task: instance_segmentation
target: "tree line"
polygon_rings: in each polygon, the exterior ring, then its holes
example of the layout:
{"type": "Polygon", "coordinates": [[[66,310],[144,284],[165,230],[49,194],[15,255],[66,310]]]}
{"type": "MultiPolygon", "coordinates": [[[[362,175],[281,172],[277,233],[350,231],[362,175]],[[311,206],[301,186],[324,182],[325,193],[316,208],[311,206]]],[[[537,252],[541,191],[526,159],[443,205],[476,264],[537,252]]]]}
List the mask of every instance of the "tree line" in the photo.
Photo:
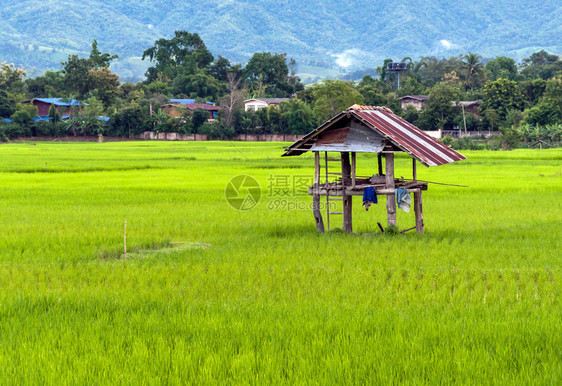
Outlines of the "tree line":
{"type": "Polygon", "coordinates": [[[387,106],[405,119],[424,130],[464,127],[469,131],[490,130],[511,134],[523,127],[519,132],[530,132],[529,127],[558,126],[562,121],[562,62],[558,56],[542,51],[536,52],[518,64],[511,58],[501,56],[485,61],[476,53],[446,58],[423,57],[416,61],[406,56],[401,61],[407,64],[407,71],[401,74],[400,89],[397,88],[397,75],[386,70],[392,59],[386,59],[378,67],[359,73],[351,73],[342,79],[330,79],[305,87],[296,74],[297,64],[284,53],[258,52],[243,66],[222,56],[214,57],[198,34],[177,30],[172,38],[158,40],[141,54],[150,63],[144,81],[136,83],[120,83],[118,75],[110,71],[110,64],[118,56],[101,52],[95,39],[88,57],[82,58],[71,54],[56,72],[51,70],[36,78],[27,78],[24,70],[6,63],[0,65],[0,117],[12,119],[12,123],[0,122],[0,135],[7,137],[42,135],[54,136],[103,134],[113,136],[133,136],[148,130],[152,131],[208,134],[212,138],[230,138],[241,133],[260,133],[303,134],[352,104],[387,106]],[[17,103],[22,100],[40,97],[60,97],[85,101],[78,114],[63,122],[54,108],[49,113],[49,122],[36,122],[32,119],[37,113],[33,105],[17,103]],[[221,107],[219,118],[210,124],[207,120],[208,112],[184,110],[179,118],[164,113],[160,108],[172,98],[194,99],[200,102],[213,102],[221,107]],[[244,99],[260,97],[292,98],[278,106],[244,112],[244,99]],[[424,107],[420,112],[411,106],[403,110],[399,98],[406,95],[429,95],[424,107]],[[479,114],[462,113],[459,101],[480,101],[479,114]],[[98,120],[98,116],[109,116],[109,121],[98,120]]]}

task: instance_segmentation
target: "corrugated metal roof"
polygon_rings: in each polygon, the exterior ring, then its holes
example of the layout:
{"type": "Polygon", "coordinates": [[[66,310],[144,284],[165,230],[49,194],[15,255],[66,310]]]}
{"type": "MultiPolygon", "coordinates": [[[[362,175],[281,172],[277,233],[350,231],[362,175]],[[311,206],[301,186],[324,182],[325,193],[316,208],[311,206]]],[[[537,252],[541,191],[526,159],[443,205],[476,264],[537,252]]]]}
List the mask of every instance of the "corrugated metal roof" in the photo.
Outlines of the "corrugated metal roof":
{"type": "Polygon", "coordinates": [[[30,99],[20,102],[23,103],[28,103],[34,101],[39,101],[48,104],[53,104],[56,106],[71,106],[75,105],[78,106],[82,104],[80,101],[74,99],[52,98],[33,98],[35,99],[30,99]]]}
{"type": "MultiPolygon", "coordinates": [[[[182,107],[186,109],[193,110],[200,108],[208,111],[219,111],[220,107],[213,105],[212,105],[205,103],[192,103],[188,104],[181,104],[181,108],[182,107]]],[[[179,107],[178,104],[168,104],[161,107],[165,107],[170,106],[176,107],[179,107]]]]}
{"type": "Polygon", "coordinates": [[[246,103],[252,101],[260,101],[264,102],[268,104],[280,104],[281,102],[288,101],[291,99],[289,98],[251,98],[253,99],[248,99],[243,102],[246,103]]]}
{"type": "Polygon", "coordinates": [[[418,160],[426,166],[437,166],[465,159],[466,157],[438,141],[408,122],[396,115],[389,109],[385,107],[364,106],[354,105],[336,116],[286,149],[284,156],[299,155],[309,150],[314,145],[319,134],[331,128],[344,117],[353,117],[372,130],[379,133],[389,142],[418,160]]]}
{"type": "MultiPolygon", "coordinates": [[[[174,99],[170,99],[170,103],[188,104],[192,104],[196,103],[196,100],[194,99],[178,99],[172,98],[174,99]]],[[[214,104],[215,103],[206,101],[205,104],[214,105],[214,104]]]]}
{"type": "Polygon", "coordinates": [[[404,96],[397,99],[413,99],[423,101],[427,100],[430,97],[427,95],[408,95],[404,96]]]}

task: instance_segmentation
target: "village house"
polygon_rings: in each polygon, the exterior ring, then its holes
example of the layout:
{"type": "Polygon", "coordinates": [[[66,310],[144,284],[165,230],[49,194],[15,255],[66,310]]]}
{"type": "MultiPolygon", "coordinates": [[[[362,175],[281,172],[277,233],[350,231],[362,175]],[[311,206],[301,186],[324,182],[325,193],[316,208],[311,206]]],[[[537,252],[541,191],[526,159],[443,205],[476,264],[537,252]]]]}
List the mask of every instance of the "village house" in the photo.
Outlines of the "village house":
{"type": "Polygon", "coordinates": [[[175,117],[182,117],[184,110],[189,110],[193,112],[197,109],[203,109],[209,112],[208,120],[212,121],[217,118],[220,108],[209,102],[203,103],[196,103],[194,99],[170,99],[170,103],[162,106],[162,111],[165,113],[175,117]]]}
{"type": "Polygon", "coordinates": [[[401,102],[401,107],[404,111],[406,109],[408,105],[412,105],[416,110],[420,111],[424,107],[426,102],[429,97],[426,95],[407,95],[409,96],[404,96],[400,98],[401,102]]]}
{"type": "Polygon", "coordinates": [[[479,109],[482,103],[481,101],[460,101],[459,100],[458,105],[464,108],[465,113],[470,113],[475,115],[480,116],[479,109]]]}
{"type": "Polygon", "coordinates": [[[38,118],[43,119],[47,119],[49,115],[49,111],[52,104],[56,111],[61,115],[63,119],[71,116],[78,113],[79,108],[82,104],[82,102],[73,99],[55,98],[36,98],[32,99],[26,100],[19,102],[26,104],[31,103],[37,107],[38,111],[38,118]]]}
{"type": "Polygon", "coordinates": [[[291,98],[255,98],[249,99],[244,101],[245,111],[250,111],[248,110],[256,111],[263,108],[267,108],[272,105],[276,106],[285,101],[289,101],[291,98]]]}

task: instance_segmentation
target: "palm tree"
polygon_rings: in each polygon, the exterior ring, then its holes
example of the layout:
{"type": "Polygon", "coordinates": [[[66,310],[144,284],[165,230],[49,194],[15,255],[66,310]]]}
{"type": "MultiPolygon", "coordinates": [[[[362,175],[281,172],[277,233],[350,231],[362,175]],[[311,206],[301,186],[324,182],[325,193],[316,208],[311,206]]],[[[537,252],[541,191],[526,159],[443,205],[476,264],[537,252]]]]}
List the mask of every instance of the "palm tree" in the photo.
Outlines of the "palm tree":
{"type": "Polygon", "coordinates": [[[472,92],[474,85],[474,77],[481,73],[483,66],[483,64],[479,61],[483,58],[481,56],[472,52],[470,52],[462,58],[465,60],[463,62],[466,67],[466,84],[472,92]]]}

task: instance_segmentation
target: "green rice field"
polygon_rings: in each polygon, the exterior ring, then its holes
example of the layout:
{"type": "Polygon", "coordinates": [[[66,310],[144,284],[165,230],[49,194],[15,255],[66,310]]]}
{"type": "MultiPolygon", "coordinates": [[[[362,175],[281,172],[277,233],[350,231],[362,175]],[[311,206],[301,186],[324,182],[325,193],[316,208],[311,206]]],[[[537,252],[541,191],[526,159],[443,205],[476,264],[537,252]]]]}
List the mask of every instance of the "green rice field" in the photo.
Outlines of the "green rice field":
{"type": "MultiPolygon", "coordinates": [[[[323,235],[316,233],[310,196],[301,194],[296,181],[311,181],[313,156],[279,157],[287,144],[239,142],[155,142],[81,143],[40,142],[0,144],[0,384],[321,384],[562,384],[562,149],[498,151],[462,151],[468,160],[433,168],[418,167],[419,179],[470,186],[466,188],[431,184],[422,197],[426,234],[378,235],[378,223],[387,224],[383,197],[366,213],[359,197],[354,198],[354,236],[335,230],[323,235]],[[242,174],[254,177],[261,184],[261,201],[251,210],[233,210],[224,196],[229,179],[242,174]],[[124,260],[124,224],[127,220],[127,256],[124,260]]],[[[358,175],[376,174],[376,155],[358,155],[358,175]]],[[[398,155],[395,175],[411,178],[411,159],[398,155]]],[[[414,213],[398,212],[400,229],[414,227],[414,213]]]]}

